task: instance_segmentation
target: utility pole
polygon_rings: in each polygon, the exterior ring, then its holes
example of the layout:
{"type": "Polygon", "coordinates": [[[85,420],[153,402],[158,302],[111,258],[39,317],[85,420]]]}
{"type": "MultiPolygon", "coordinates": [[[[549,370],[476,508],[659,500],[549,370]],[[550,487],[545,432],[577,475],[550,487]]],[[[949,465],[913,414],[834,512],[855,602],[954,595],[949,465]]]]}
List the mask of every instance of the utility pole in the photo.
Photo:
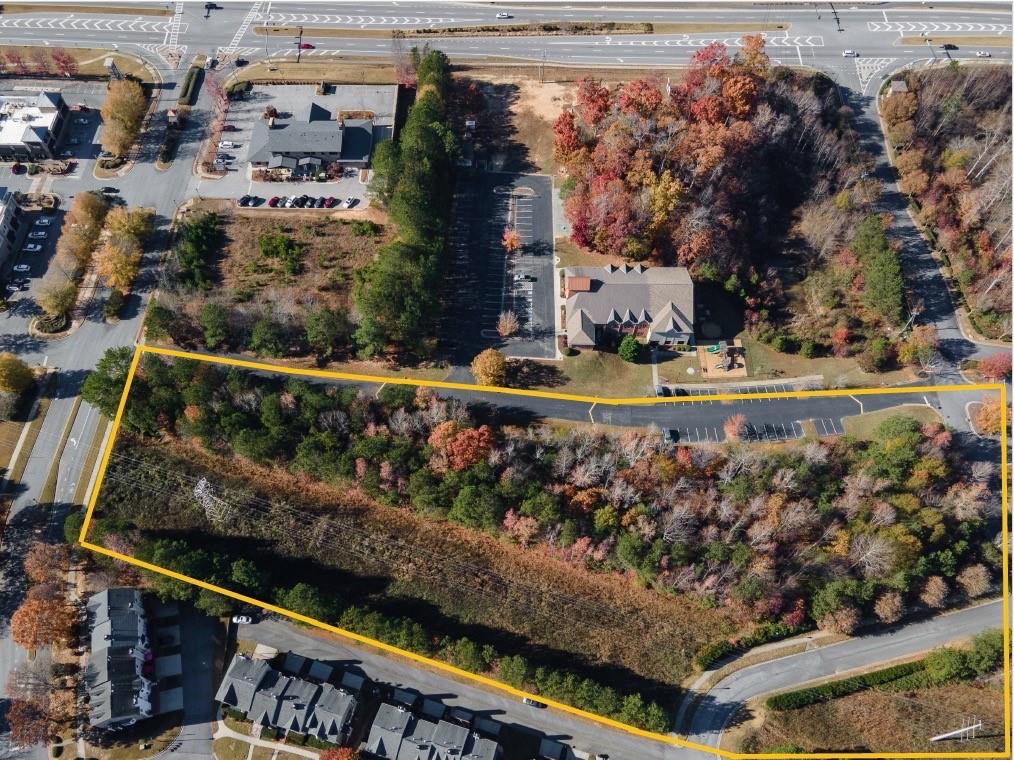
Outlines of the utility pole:
{"type": "Polygon", "coordinates": [[[298,28],[297,53],[297,63],[299,63],[301,58],[302,45],[303,27],[301,24],[298,28]]]}

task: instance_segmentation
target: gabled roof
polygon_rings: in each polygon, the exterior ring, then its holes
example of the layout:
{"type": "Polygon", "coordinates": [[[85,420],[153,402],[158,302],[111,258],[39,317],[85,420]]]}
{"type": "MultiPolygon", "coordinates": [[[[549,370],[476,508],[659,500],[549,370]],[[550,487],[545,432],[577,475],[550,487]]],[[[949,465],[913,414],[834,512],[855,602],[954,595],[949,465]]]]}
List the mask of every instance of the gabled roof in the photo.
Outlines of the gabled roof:
{"type": "Polygon", "coordinates": [[[216,694],[215,700],[235,708],[243,712],[247,712],[251,709],[255,692],[261,687],[272,670],[266,661],[260,660],[254,660],[244,655],[238,655],[233,658],[216,694]]]}
{"type": "Polygon", "coordinates": [[[571,291],[566,303],[568,342],[577,345],[586,345],[594,342],[595,325],[625,325],[650,324],[653,332],[692,333],[694,328],[694,305],[693,284],[687,269],[683,267],[645,267],[639,264],[634,266],[574,267],[565,269],[566,281],[583,285],[586,279],[590,287],[571,291]]]}

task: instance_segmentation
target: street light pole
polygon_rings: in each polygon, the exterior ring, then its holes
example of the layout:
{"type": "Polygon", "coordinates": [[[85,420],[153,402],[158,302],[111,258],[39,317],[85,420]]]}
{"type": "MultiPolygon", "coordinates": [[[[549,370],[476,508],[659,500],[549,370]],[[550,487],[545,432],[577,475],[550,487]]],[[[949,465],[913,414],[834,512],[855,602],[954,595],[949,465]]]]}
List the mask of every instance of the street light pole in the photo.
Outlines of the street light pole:
{"type": "Polygon", "coordinates": [[[301,24],[298,28],[297,53],[297,63],[299,63],[301,58],[303,28],[301,24]]]}

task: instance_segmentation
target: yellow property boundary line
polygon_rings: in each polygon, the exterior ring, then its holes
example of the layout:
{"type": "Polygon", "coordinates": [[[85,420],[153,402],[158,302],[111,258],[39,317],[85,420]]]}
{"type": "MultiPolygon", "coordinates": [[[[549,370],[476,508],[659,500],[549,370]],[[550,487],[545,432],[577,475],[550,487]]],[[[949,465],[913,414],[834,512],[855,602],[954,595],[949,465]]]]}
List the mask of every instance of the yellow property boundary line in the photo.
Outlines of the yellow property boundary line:
{"type": "Polygon", "coordinates": [[[675,403],[692,401],[694,397],[610,399],[542,391],[514,389],[439,381],[424,381],[289,367],[247,360],[139,345],[135,351],[102,458],[99,473],[91,494],[79,538],[80,544],[93,551],[293,619],[351,640],[517,697],[534,699],[563,712],[636,736],[674,746],[683,747],[734,760],[797,760],[802,757],[824,760],[871,758],[1009,758],[1011,754],[1011,725],[1010,618],[1008,576],[1009,571],[1007,425],[1007,397],[1005,384],[971,384],[880,389],[875,388],[715,395],[708,400],[741,400],[763,398],[816,398],[865,395],[930,393],[975,390],[1000,392],[1001,409],[1002,597],[1004,668],[1004,752],[870,753],[760,754],[736,753],[706,746],[674,736],[644,730],[512,687],[506,684],[317,620],[304,615],[88,542],[87,535],[132,384],[142,356],[148,353],[287,375],[495,393],[505,395],[556,399],[608,405],[675,403]]]}

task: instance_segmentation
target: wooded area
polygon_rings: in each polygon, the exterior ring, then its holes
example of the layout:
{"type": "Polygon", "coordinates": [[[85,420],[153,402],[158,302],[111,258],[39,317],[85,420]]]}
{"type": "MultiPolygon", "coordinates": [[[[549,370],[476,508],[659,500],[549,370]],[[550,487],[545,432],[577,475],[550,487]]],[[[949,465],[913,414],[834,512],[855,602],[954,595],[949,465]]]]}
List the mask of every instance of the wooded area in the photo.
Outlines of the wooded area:
{"type": "MultiPolygon", "coordinates": [[[[547,426],[519,427],[504,422],[496,409],[471,410],[422,388],[386,385],[376,397],[351,388],[264,377],[194,361],[146,355],[123,418],[123,431],[160,444],[144,458],[136,451],[110,467],[100,500],[99,529],[125,535],[142,528],[128,543],[141,546],[154,535],[181,537],[200,546],[206,533],[258,538],[236,544],[258,553],[261,568],[279,554],[382,580],[378,599],[398,598],[400,611],[426,600],[424,620],[453,619],[484,626],[483,637],[501,638],[485,627],[490,620],[573,666],[576,653],[659,683],[679,681],[697,652],[720,636],[758,632],[752,642],[791,634],[810,624],[849,635],[866,615],[894,623],[913,607],[934,609],[991,592],[1000,569],[999,516],[994,467],[978,463],[969,470],[944,427],[895,416],[882,423],[870,443],[843,438],[765,449],[742,445],[689,448],[667,444],[659,434],[558,432],[547,426]],[[275,481],[279,491],[263,502],[253,486],[228,485],[223,515],[201,509],[193,494],[195,479],[235,468],[246,460],[255,464],[257,490],[275,481]],[[468,592],[489,582],[470,573],[495,560],[507,577],[542,584],[538,594],[510,588],[482,601],[468,592]],[[291,499],[327,519],[309,529],[279,501],[291,499]],[[649,598],[689,607],[680,616],[651,609],[649,598]],[[342,508],[333,512],[301,503],[311,497],[342,508]],[[566,625],[548,623],[571,609],[576,614],[566,625]],[[573,606],[558,603],[554,588],[574,597],[573,606]],[[627,602],[608,589],[617,582],[626,587],[627,602]],[[163,496],[145,492],[154,483],[166,484],[163,496]],[[360,534],[367,513],[377,531],[360,534]],[[596,609],[604,597],[618,610],[596,609]],[[217,467],[207,456],[225,457],[217,467]]],[[[84,397],[104,410],[115,405],[122,380],[130,352],[107,358],[85,384],[84,397]]],[[[233,545],[219,538],[215,549],[233,545]]]]}
{"type": "Polygon", "coordinates": [[[895,164],[901,176],[898,187],[918,202],[920,221],[928,227],[938,248],[944,253],[976,328],[990,339],[1011,337],[1011,72],[1002,66],[954,66],[910,73],[906,76],[909,92],[889,94],[881,108],[888,127],[888,137],[899,152],[895,164]]]}
{"type": "Polygon", "coordinates": [[[718,283],[741,302],[747,329],[779,351],[813,355],[860,356],[865,371],[886,370],[894,361],[894,348],[886,343],[886,333],[903,320],[902,281],[894,247],[883,233],[875,241],[868,233],[878,224],[872,210],[882,188],[867,172],[873,161],[863,150],[851,122],[852,112],[840,104],[833,82],[821,75],[770,67],[761,36],[747,36],[735,56],[717,42],[696,52],[681,82],[652,77],[634,80],[612,90],[590,77],[578,82],[575,111],[564,111],[555,122],[556,158],[568,172],[562,192],[574,242],[593,251],[657,264],[688,266],[697,284],[718,283]],[[856,250],[860,236],[866,244],[863,251],[856,250]]]}

